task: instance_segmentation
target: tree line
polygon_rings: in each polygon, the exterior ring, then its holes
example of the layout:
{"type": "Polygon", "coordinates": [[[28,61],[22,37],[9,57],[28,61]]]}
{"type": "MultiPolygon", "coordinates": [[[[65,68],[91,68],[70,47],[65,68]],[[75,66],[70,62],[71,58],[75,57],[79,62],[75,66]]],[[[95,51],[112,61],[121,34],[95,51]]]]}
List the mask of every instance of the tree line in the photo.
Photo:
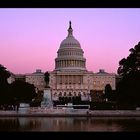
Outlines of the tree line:
{"type": "Polygon", "coordinates": [[[122,58],[119,62],[119,66],[117,70],[119,80],[120,81],[116,82],[116,90],[112,90],[110,83],[105,86],[104,94],[101,96],[102,98],[100,103],[100,100],[95,101],[95,98],[96,93],[94,92],[90,92],[91,97],[95,97],[94,98],[94,100],[91,101],[92,106],[94,106],[98,105],[101,109],[105,108],[105,106],[111,107],[111,105],[114,109],[114,105],[116,109],[135,109],[138,107],[140,107],[140,42],[138,42],[138,44],[133,47],[134,48],[129,49],[130,54],[125,58],[122,58]]]}
{"type": "Polygon", "coordinates": [[[19,103],[23,102],[25,103],[29,103],[33,100],[32,99],[36,97],[36,95],[35,88],[33,84],[30,84],[24,81],[18,80],[15,81],[10,84],[9,84],[7,80],[11,75],[11,74],[4,66],[0,64],[0,108],[3,109],[16,109],[14,108],[19,107],[19,103]]]}
{"type": "Polygon", "coordinates": [[[105,97],[110,101],[115,100],[119,109],[135,109],[140,106],[140,42],[138,42],[138,44],[133,47],[135,48],[131,48],[129,51],[130,53],[127,58],[122,58],[119,62],[119,66],[117,72],[120,78],[120,79],[117,85],[116,86],[116,90],[114,91],[113,92],[110,85],[106,85],[105,90],[105,97]]]}
{"type": "MultiPolygon", "coordinates": [[[[130,53],[127,58],[124,58],[119,61],[119,66],[117,72],[120,78],[120,80],[117,85],[115,91],[112,90],[110,84],[106,85],[104,98],[107,98],[109,102],[110,101],[116,101],[117,103],[118,108],[127,109],[135,108],[139,106],[140,106],[140,42],[137,42],[139,43],[129,50],[131,52],[130,53]]],[[[14,105],[21,102],[25,102],[29,103],[33,100],[32,99],[36,97],[36,94],[34,85],[27,83],[26,82],[17,80],[10,84],[7,81],[11,74],[10,73],[4,66],[0,64],[0,107],[5,106],[14,105]]],[[[47,71],[45,74],[46,87],[49,87],[49,74],[47,71]]],[[[61,102],[66,102],[64,98],[60,98],[61,102]]]]}
{"type": "Polygon", "coordinates": [[[131,48],[129,51],[130,53],[127,58],[124,58],[119,61],[119,64],[118,73],[121,78],[121,79],[117,86],[117,89],[118,99],[117,99],[120,106],[128,107],[133,108],[140,106],[140,42],[138,42],[138,44],[133,47],[135,48],[131,48]]]}

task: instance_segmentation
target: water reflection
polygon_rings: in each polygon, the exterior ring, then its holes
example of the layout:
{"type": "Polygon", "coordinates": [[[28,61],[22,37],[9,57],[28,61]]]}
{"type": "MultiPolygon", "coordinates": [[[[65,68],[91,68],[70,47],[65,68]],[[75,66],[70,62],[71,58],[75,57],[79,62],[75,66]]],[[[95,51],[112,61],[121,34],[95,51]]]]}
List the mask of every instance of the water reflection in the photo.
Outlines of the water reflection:
{"type": "Polygon", "coordinates": [[[140,131],[140,118],[115,118],[109,117],[111,118],[95,117],[90,117],[92,118],[84,117],[9,117],[5,118],[0,118],[0,131],[46,131],[44,132],[51,131],[90,131],[97,132],[102,131],[106,132],[123,131],[140,131]]]}

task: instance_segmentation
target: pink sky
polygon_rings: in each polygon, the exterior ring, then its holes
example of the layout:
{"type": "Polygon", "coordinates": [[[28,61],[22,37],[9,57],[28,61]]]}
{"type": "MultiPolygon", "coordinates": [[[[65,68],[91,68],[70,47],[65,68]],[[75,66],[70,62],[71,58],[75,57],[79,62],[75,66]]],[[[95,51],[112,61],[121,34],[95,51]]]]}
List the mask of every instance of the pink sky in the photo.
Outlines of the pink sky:
{"type": "Polygon", "coordinates": [[[7,9],[2,8],[4,9],[0,9],[0,64],[4,65],[8,70],[14,73],[31,73],[38,69],[42,69],[42,71],[50,71],[54,70],[54,59],[56,58],[58,49],[62,40],[66,38],[67,34],[68,24],[71,19],[72,23],[73,33],[76,39],[80,42],[81,46],[84,51],[84,56],[86,59],[86,65],[88,70],[91,71],[96,72],[100,69],[104,69],[108,72],[117,72],[118,63],[123,57],[127,57],[129,53],[129,49],[135,46],[140,40],[140,9],[128,8],[121,9],[117,8],[102,8],[63,8],[64,9],[58,8],[18,8],[14,9],[14,8],[7,9]]]}

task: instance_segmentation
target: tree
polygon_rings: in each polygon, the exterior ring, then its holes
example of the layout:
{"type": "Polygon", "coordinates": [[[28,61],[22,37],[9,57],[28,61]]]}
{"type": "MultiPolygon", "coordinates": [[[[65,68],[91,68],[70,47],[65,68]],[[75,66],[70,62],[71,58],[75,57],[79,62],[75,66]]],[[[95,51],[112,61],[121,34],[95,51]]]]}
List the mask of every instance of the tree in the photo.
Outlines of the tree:
{"type": "Polygon", "coordinates": [[[38,91],[37,94],[36,93],[31,103],[30,104],[31,107],[36,107],[41,106],[41,102],[43,101],[43,91],[38,91]]]}
{"type": "Polygon", "coordinates": [[[140,93],[139,95],[140,89],[140,85],[139,87],[140,79],[140,42],[133,48],[132,48],[129,50],[130,52],[129,56],[127,58],[123,58],[119,63],[118,73],[122,78],[118,84],[117,87],[118,100],[119,104],[122,104],[126,106],[139,106],[140,104],[140,93]]]}
{"type": "Polygon", "coordinates": [[[0,104],[3,105],[13,105],[18,102],[30,102],[35,96],[35,89],[34,85],[27,83],[23,81],[15,81],[11,84],[8,84],[7,79],[8,78],[10,77],[10,72],[6,70],[6,68],[4,66],[0,65],[0,104]]]}
{"type": "Polygon", "coordinates": [[[49,79],[50,74],[47,72],[45,72],[44,76],[45,74],[45,77],[46,87],[49,87],[49,83],[50,77],[49,79]]]}
{"type": "Polygon", "coordinates": [[[107,84],[105,87],[105,96],[108,100],[109,102],[111,100],[112,94],[112,88],[110,84],[107,84]]]}
{"type": "Polygon", "coordinates": [[[10,76],[10,72],[2,65],[0,63],[0,104],[4,104],[8,102],[9,100],[9,93],[10,89],[9,91],[9,85],[7,81],[7,80],[10,76]]]}
{"type": "Polygon", "coordinates": [[[11,75],[9,71],[8,72],[4,66],[0,64],[0,83],[1,87],[7,85],[8,84],[7,80],[10,76],[11,75]]]}
{"type": "Polygon", "coordinates": [[[130,52],[129,56],[126,58],[124,58],[121,60],[119,62],[118,74],[121,76],[126,76],[131,73],[133,73],[139,71],[140,71],[140,42],[133,48],[132,48],[129,50],[130,52]]]}
{"type": "Polygon", "coordinates": [[[30,103],[35,96],[36,96],[35,89],[35,88],[33,84],[29,84],[29,83],[23,81],[17,80],[18,81],[14,81],[11,85],[11,94],[13,98],[13,100],[15,100],[19,102],[23,102],[30,103]]]}

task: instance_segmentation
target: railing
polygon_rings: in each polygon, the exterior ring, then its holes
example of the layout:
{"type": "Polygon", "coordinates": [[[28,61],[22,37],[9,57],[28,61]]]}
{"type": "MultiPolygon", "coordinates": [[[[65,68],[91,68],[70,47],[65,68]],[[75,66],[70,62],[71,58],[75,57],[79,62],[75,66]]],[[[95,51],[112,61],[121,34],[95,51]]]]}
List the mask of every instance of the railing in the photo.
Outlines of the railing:
{"type": "Polygon", "coordinates": [[[73,108],[74,110],[74,107],[80,107],[78,108],[83,107],[87,107],[89,110],[90,106],[91,105],[56,105],[56,107],[61,108],[73,108]]]}

